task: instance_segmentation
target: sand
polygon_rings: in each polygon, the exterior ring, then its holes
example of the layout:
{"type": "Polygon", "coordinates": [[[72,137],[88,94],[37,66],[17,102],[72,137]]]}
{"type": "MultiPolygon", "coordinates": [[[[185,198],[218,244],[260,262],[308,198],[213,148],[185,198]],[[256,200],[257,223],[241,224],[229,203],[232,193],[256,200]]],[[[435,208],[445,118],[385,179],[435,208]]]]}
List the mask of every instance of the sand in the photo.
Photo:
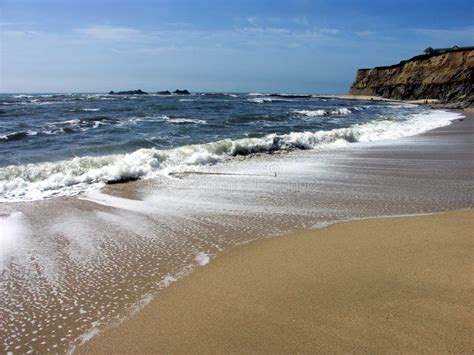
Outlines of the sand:
{"type": "Polygon", "coordinates": [[[253,242],[224,253],[189,276],[171,285],[140,312],[117,327],[111,328],[78,349],[79,353],[237,353],[392,352],[472,352],[474,328],[474,260],[472,232],[474,209],[433,215],[355,221],[336,224],[319,230],[309,230],[283,237],[253,242]]]}

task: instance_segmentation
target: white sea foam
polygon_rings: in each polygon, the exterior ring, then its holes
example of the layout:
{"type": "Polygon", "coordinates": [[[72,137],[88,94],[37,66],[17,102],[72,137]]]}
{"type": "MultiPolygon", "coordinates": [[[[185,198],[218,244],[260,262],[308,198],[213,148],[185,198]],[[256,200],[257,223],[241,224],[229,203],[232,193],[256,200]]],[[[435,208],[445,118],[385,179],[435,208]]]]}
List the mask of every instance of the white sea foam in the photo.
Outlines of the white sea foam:
{"type": "Polygon", "coordinates": [[[66,249],[71,257],[75,259],[78,262],[86,262],[96,253],[95,240],[97,231],[94,228],[94,223],[87,224],[80,218],[73,216],[55,222],[48,230],[53,234],[61,235],[68,240],[66,249]]]}
{"type": "MultiPolygon", "coordinates": [[[[149,213],[151,209],[150,210],[151,203],[139,200],[136,200],[118,197],[93,191],[88,193],[84,196],[80,197],[83,201],[84,200],[90,201],[104,206],[112,207],[117,209],[135,212],[145,214],[149,213]]],[[[99,214],[101,218],[117,223],[117,221],[110,220],[113,218],[109,215],[99,214]]]]}
{"type": "Polygon", "coordinates": [[[94,129],[99,127],[100,126],[106,124],[102,121],[94,121],[92,128],[94,128],[94,129]]]}
{"type": "Polygon", "coordinates": [[[256,93],[251,93],[247,94],[247,96],[268,96],[268,94],[256,93]]]}
{"type": "Polygon", "coordinates": [[[59,104],[63,104],[71,101],[64,101],[66,100],[60,101],[39,101],[38,99],[34,99],[29,101],[30,104],[41,105],[48,105],[59,104]]]}
{"type": "Polygon", "coordinates": [[[159,283],[159,286],[162,288],[168,287],[168,286],[177,281],[178,280],[174,277],[170,275],[166,275],[159,283]]]}
{"type": "Polygon", "coordinates": [[[47,122],[48,125],[77,125],[81,123],[81,120],[77,119],[71,119],[73,120],[59,121],[51,122],[47,122]]]}
{"type": "Polygon", "coordinates": [[[280,135],[272,134],[259,138],[228,139],[204,144],[189,145],[167,150],[152,149],[140,149],[130,154],[119,154],[96,157],[79,157],[69,160],[12,166],[0,168],[0,200],[31,200],[62,195],[70,195],[89,189],[93,186],[102,186],[105,182],[139,178],[146,178],[168,173],[186,166],[215,164],[239,155],[245,155],[295,149],[309,149],[323,146],[327,147],[358,142],[369,142],[395,139],[418,134],[428,130],[447,125],[451,120],[461,117],[460,114],[441,111],[429,111],[413,115],[403,120],[380,120],[327,131],[305,132],[296,132],[280,135]]]}
{"type": "Polygon", "coordinates": [[[82,131],[86,131],[91,128],[94,129],[106,124],[116,123],[116,120],[110,118],[105,116],[99,116],[95,117],[82,119],[74,119],[62,121],[58,121],[48,122],[46,124],[49,128],[53,127],[53,129],[48,130],[41,132],[47,134],[53,134],[62,133],[66,132],[66,129],[72,130],[73,129],[79,129],[82,131]]]}
{"type": "Polygon", "coordinates": [[[171,118],[165,115],[160,115],[162,116],[153,116],[135,117],[131,119],[128,121],[129,123],[146,122],[161,122],[166,121],[170,123],[177,124],[193,123],[196,124],[207,124],[207,121],[199,119],[181,118],[171,118]]]}
{"type": "Polygon", "coordinates": [[[269,103],[273,101],[273,99],[272,98],[264,97],[259,97],[255,98],[251,98],[246,100],[252,103],[256,103],[258,104],[269,103]]]}
{"type": "Polygon", "coordinates": [[[198,264],[198,265],[203,266],[207,265],[209,263],[210,259],[209,255],[203,252],[201,252],[196,255],[195,259],[198,264]]]}
{"type": "Polygon", "coordinates": [[[188,123],[202,124],[206,124],[208,123],[204,120],[197,119],[179,118],[170,118],[165,116],[165,120],[171,123],[179,124],[188,123]]]}
{"type": "Polygon", "coordinates": [[[2,270],[4,264],[8,259],[16,250],[20,248],[24,241],[27,232],[27,228],[26,228],[23,214],[20,212],[16,212],[6,216],[0,216],[0,270],[2,270]]]}
{"type": "Polygon", "coordinates": [[[36,131],[29,130],[27,131],[21,131],[9,133],[4,135],[0,135],[0,140],[4,141],[8,141],[17,140],[30,136],[34,136],[38,134],[38,132],[36,131]]]}
{"type": "Polygon", "coordinates": [[[346,108],[336,108],[334,109],[329,109],[307,110],[295,110],[291,112],[293,112],[300,115],[310,117],[314,117],[330,115],[346,115],[351,113],[352,112],[350,109],[346,108]]]}
{"type": "MultiPolygon", "coordinates": [[[[80,336],[79,340],[81,345],[82,344],[83,344],[90,340],[99,334],[100,332],[97,326],[93,326],[92,328],[87,331],[87,332],[80,336]]],[[[74,351],[69,352],[72,354],[73,352],[74,351]]]]}

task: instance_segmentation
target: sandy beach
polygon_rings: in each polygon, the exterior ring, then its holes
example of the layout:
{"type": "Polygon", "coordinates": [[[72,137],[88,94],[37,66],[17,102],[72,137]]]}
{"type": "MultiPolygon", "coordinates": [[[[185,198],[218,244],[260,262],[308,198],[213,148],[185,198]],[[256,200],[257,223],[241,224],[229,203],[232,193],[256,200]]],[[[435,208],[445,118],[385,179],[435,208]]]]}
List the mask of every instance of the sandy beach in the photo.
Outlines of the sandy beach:
{"type": "Polygon", "coordinates": [[[78,350],[80,354],[101,353],[256,353],[369,352],[440,352],[466,353],[472,350],[474,322],[472,294],[474,265],[472,231],[473,209],[434,215],[355,221],[333,225],[323,229],[305,231],[279,238],[251,243],[224,254],[192,275],[169,287],[144,310],[118,327],[110,329],[78,350]]]}

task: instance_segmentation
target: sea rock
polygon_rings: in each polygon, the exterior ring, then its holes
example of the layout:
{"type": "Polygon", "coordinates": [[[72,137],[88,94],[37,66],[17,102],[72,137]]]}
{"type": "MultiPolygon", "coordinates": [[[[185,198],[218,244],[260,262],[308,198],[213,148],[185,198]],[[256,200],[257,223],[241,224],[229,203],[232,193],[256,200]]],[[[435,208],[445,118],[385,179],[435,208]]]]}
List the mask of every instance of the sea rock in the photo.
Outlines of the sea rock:
{"type": "Polygon", "coordinates": [[[155,94],[162,95],[171,95],[171,92],[168,90],[164,90],[166,91],[159,91],[155,94]]]}
{"type": "Polygon", "coordinates": [[[110,90],[109,95],[147,95],[148,93],[143,91],[140,89],[136,90],[120,91],[117,92],[111,91],[110,90]]]}
{"type": "Polygon", "coordinates": [[[120,177],[116,179],[106,181],[106,184],[111,185],[117,184],[121,184],[136,181],[140,179],[137,177],[132,177],[128,176],[126,177],[120,177]]]}
{"type": "Polygon", "coordinates": [[[420,55],[391,66],[377,67],[369,69],[359,69],[348,94],[379,96],[391,99],[402,100],[413,100],[438,99],[443,104],[453,104],[457,107],[466,107],[474,105],[473,83],[474,79],[474,49],[470,47],[465,49],[462,48],[442,53],[436,53],[420,55]]]}
{"type": "Polygon", "coordinates": [[[189,91],[185,89],[183,90],[178,89],[176,90],[172,93],[179,95],[190,95],[190,92],[189,91]]]}

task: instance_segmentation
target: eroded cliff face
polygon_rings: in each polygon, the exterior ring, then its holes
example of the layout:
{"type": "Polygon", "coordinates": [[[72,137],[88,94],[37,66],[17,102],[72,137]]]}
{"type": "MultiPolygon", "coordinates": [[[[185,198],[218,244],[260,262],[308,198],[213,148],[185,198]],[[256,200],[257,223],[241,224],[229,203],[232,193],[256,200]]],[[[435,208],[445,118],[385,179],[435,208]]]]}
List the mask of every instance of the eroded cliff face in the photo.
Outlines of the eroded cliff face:
{"type": "Polygon", "coordinates": [[[351,87],[349,94],[356,95],[366,95],[381,96],[386,98],[402,100],[438,99],[442,102],[456,104],[465,107],[474,105],[473,83],[474,79],[474,50],[459,50],[459,51],[430,55],[421,55],[395,65],[384,67],[376,67],[372,69],[362,69],[358,70],[356,78],[351,87]]]}

